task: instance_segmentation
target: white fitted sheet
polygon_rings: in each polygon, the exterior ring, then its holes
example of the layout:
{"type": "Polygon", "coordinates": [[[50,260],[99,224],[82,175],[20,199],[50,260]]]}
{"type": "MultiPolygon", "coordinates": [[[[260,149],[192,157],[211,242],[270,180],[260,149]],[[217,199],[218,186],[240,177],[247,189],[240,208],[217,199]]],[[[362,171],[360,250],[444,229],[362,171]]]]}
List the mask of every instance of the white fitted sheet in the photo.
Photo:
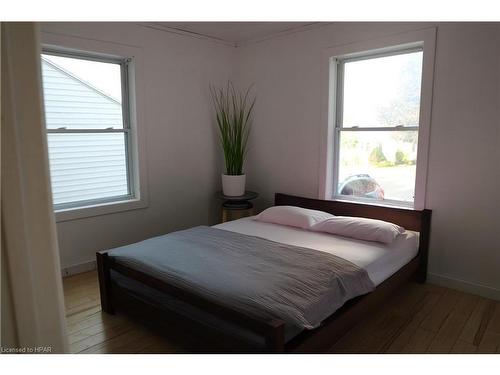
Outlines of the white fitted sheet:
{"type": "Polygon", "coordinates": [[[286,244],[327,252],[347,260],[365,269],[374,284],[378,285],[391,276],[416,256],[418,252],[418,232],[407,231],[397,236],[393,243],[387,244],[358,240],[325,233],[313,232],[293,227],[257,221],[250,217],[215,225],[214,227],[221,229],[258,237],[286,244]]]}

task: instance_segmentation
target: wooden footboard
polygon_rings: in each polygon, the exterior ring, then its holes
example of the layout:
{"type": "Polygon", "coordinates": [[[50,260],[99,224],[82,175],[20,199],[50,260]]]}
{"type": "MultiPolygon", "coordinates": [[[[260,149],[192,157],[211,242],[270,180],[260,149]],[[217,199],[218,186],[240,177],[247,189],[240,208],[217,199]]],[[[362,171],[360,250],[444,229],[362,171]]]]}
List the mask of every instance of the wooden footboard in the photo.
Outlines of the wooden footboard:
{"type": "MultiPolygon", "coordinates": [[[[104,251],[97,252],[97,262],[102,311],[113,314],[115,311],[113,291],[113,286],[111,282],[110,271],[112,270],[166,294],[225,320],[257,334],[264,338],[266,346],[266,352],[279,353],[284,352],[285,346],[285,339],[284,322],[278,319],[266,320],[227,307],[222,304],[216,303],[197,294],[188,292],[171,284],[162,281],[142,272],[118,263],[104,251]]],[[[121,290],[122,297],[127,293],[121,290]]]]}
{"type": "Polygon", "coordinates": [[[96,252],[97,267],[99,284],[101,304],[102,311],[110,314],[114,314],[114,310],[112,305],[111,294],[111,283],[110,274],[109,257],[106,251],[96,252]]]}

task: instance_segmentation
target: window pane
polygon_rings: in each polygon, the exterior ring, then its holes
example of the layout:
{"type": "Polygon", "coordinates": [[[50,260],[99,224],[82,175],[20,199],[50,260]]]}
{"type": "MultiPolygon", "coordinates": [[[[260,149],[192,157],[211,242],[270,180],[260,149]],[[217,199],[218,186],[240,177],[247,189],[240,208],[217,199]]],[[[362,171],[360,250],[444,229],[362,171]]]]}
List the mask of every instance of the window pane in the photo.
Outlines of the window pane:
{"type": "Polygon", "coordinates": [[[48,133],[48,144],[53,200],[55,205],[73,202],[101,199],[125,195],[129,193],[127,178],[126,146],[124,133],[96,133],[72,134],[48,133]]]}
{"type": "Polygon", "coordinates": [[[347,127],[357,126],[362,127],[382,127],[403,125],[404,126],[418,126],[419,119],[422,65],[422,51],[410,53],[349,62],[344,63],[343,116],[342,126],[347,127]]]}
{"type": "Polygon", "coordinates": [[[121,100],[122,96],[121,87],[121,65],[116,63],[98,62],[81,59],[42,54],[42,73],[46,123],[48,129],[55,129],[65,127],[69,129],[100,129],[111,128],[118,129],[123,128],[122,109],[121,100]]]}
{"type": "Polygon", "coordinates": [[[387,199],[400,201],[413,202],[416,167],[418,131],[342,131],[340,137],[339,170],[337,194],[344,195],[350,195],[379,200],[387,199]]]}

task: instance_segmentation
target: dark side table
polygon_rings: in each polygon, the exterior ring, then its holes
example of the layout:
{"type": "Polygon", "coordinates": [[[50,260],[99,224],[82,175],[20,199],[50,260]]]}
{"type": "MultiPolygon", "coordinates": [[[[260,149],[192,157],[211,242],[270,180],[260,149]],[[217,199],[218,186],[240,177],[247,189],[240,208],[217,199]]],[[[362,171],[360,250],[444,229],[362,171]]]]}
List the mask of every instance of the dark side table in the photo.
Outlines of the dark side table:
{"type": "Polygon", "coordinates": [[[245,191],[245,194],[238,196],[228,196],[224,195],[222,191],[218,191],[216,195],[218,199],[225,200],[222,204],[222,222],[225,222],[245,217],[252,216],[255,214],[253,205],[251,201],[252,200],[258,197],[258,193],[251,191],[245,191]]]}

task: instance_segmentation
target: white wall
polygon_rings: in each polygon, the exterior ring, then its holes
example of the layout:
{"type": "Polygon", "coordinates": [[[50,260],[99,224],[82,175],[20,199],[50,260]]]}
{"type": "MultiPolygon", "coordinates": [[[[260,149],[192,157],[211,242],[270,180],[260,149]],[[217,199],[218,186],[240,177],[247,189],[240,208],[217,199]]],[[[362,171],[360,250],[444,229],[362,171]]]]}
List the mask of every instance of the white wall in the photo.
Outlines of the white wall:
{"type": "MultiPolygon", "coordinates": [[[[499,56],[500,31],[497,24],[440,24],[438,27],[426,206],[433,210],[429,271],[431,281],[500,298],[500,221],[497,217],[500,207],[500,143],[498,114],[500,73],[499,56]]],[[[243,84],[255,83],[258,99],[247,167],[247,178],[249,187],[261,193],[260,207],[271,205],[275,191],[318,198],[318,176],[321,127],[326,125],[321,122],[321,61],[323,48],[377,38],[409,30],[414,30],[437,25],[423,24],[343,23],[280,37],[238,48],[236,67],[237,81],[243,84]]]]}
{"type": "Polygon", "coordinates": [[[144,103],[143,113],[144,123],[137,125],[146,127],[146,153],[148,173],[149,204],[148,208],[57,223],[62,267],[68,267],[94,260],[96,251],[131,243],[174,230],[201,224],[215,223],[218,218],[218,203],[214,197],[215,190],[219,189],[221,165],[214,124],[212,122],[212,110],[208,88],[209,82],[222,83],[230,77],[234,60],[234,48],[212,42],[164,32],[129,23],[43,23],[41,31],[142,47],[144,103]]]}

